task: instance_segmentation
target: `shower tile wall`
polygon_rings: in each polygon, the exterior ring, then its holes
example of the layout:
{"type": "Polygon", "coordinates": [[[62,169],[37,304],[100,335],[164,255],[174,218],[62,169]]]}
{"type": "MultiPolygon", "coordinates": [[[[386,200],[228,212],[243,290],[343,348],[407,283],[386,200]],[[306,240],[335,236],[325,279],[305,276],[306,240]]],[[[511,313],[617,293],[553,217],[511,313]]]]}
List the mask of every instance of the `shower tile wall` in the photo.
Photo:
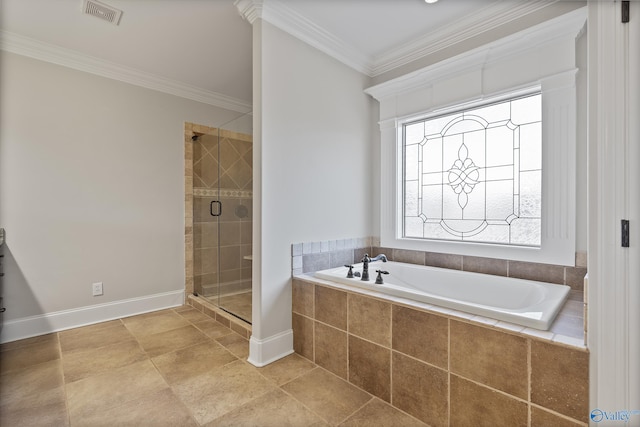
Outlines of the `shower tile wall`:
{"type": "Polygon", "coordinates": [[[251,136],[238,133],[221,130],[219,135],[217,129],[199,137],[193,144],[193,270],[195,291],[204,296],[216,296],[220,284],[220,294],[232,293],[251,289],[252,196],[252,147],[251,136]],[[222,212],[218,222],[210,213],[210,203],[218,199],[222,205],[222,212]]]}

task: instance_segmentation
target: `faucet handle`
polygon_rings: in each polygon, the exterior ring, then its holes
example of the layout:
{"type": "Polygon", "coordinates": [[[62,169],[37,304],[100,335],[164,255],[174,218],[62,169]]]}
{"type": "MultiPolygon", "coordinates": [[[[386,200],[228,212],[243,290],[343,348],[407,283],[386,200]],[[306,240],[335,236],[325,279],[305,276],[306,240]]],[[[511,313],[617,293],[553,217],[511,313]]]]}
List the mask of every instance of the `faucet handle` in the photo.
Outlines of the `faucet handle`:
{"type": "Polygon", "coordinates": [[[376,273],[378,273],[378,275],[376,279],[375,284],[383,284],[382,274],[388,275],[389,273],[388,271],[378,270],[376,270],[376,273]]]}
{"type": "Polygon", "coordinates": [[[343,266],[349,268],[347,275],[347,278],[352,278],[354,277],[353,272],[353,265],[352,265],[347,264],[343,266]]]}

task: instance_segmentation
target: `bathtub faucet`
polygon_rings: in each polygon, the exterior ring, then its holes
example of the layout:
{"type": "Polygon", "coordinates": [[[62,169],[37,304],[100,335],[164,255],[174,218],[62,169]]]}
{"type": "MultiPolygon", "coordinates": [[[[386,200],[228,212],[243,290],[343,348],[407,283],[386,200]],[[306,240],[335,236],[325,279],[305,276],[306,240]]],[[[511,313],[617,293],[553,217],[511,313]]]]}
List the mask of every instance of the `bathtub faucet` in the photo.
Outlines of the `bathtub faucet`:
{"type": "Polygon", "coordinates": [[[387,262],[387,258],[384,254],[380,254],[374,258],[370,258],[368,254],[366,252],[362,260],[363,264],[363,270],[361,280],[364,281],[369,281],[369,273],[368,271],[369,263],[375,261],[382,260],[383,262],[387,262]]]}

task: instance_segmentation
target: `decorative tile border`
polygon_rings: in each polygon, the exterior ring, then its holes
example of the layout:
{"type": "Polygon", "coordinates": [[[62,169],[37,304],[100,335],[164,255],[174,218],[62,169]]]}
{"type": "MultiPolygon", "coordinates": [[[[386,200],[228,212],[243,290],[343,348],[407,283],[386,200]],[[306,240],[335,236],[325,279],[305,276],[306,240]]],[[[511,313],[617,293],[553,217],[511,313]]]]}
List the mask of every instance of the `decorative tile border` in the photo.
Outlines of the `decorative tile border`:
{"type": "Polygon", "coordinates": [[[193,197],[216,197],[239,198],[252,198],[252,191],[244,190],[229,189],[203,188],[193,188],[193,197]]]}

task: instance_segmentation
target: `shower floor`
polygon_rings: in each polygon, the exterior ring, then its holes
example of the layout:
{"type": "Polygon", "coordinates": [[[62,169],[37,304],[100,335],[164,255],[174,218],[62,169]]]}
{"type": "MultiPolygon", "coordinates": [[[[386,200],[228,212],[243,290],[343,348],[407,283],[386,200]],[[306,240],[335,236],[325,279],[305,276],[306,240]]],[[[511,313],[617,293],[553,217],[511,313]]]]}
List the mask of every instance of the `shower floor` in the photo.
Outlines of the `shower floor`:
{"type": "Polygon", "coordinates": [[[223,309],[250,323],[252,322],[252,291],[248,291],[225,295],[222,295],[218,298],[214,296],[207,296],[206,299],[223,309]]]}

